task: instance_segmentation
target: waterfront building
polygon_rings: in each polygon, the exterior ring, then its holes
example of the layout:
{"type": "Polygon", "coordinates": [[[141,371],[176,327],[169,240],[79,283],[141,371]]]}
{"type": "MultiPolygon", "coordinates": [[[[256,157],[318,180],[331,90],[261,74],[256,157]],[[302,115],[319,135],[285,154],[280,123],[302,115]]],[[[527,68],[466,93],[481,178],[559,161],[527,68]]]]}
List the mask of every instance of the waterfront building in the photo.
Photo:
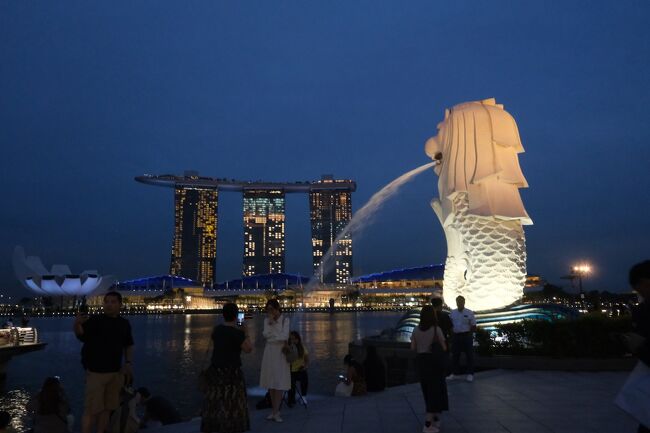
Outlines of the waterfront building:
{"type": "Polygon", "coordinates": [[[248,276],[263,274],[270,274],[283,273],[285,269],[285,193],[281,190],[253,189],[244,189],[243,196],[244,240],[243,275],[248,276]]]}
{"type": "Polygon", "coordinates": [[[180,276],[198,281],[205,286],[211,286],[215,280],[215,268],[217,233],[217,207],[218,191],[214,189],[180,186],[175,187],[175,221],[170,270],[170,274],[180,276]]]}
{"type": "MultiPolygon", "coordinates": [[[[131,311],[165,311],[188,310],[210,310],[220,308],[223,302],[210,295],[201,282],[174,275],[161,275],[121,281],[110,288],[117,291],[122,295],[125,308],[131,311]]],[[[103,303],[103,294],[88,299],[88,304],[92,307],[100,308],[103,303]]]]}
{"type": "Polygon", "coordinates": [[[312,239],[312,254],[314,274],[318,277],[321,283],[328,283],[345,284],[349,283],[353,272],[352,259],[352,240],[350,234],[346,234],[343,238],[336,240],[352,217],[351,194],[353,190],[348,188],[337,188],[337,184],[344,181],[334,180],[332,176],[324,176],[318,183],[320,187],[316,189],[312,189],[309,194],[310,206],[310,216],[312,239]],[[336,247],[333,253],[332,265],[321,270],[321,263],[330,249],[336,242],[336,247]]]}

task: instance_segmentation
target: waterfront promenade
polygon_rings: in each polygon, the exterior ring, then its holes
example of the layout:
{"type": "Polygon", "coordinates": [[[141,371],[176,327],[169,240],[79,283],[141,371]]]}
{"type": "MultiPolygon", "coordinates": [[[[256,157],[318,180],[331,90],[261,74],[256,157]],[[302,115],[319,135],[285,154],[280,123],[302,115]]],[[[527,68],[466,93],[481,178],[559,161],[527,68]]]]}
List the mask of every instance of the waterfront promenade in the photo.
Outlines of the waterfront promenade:
{"type": "MultiPolygon", "coordinates": [[[[625,380],[627,373],[615,372],[591,373],[493,370],[477,374],[475,382],[449,381],[450,411],[443,416],[442,433],[527,433],[550,432],[560,433],[635,432],[637,424],[611,402],[625,380]]],[[[283,410],[284,423],[278,424],[264,420],[268,411],[251,410],[251,432],[358,433],[372,432],[399,433],[421,432],[422,428],[424,407],[419,384],[410,384],[389,389],[363,397],[345,398],[310,396],[308,409],[299,406],[283,410]]],[[[194,433],[199,431],[199,421],[195,420],[187,424],[170,426],[151,431],[157,433],[194,433]]]]}

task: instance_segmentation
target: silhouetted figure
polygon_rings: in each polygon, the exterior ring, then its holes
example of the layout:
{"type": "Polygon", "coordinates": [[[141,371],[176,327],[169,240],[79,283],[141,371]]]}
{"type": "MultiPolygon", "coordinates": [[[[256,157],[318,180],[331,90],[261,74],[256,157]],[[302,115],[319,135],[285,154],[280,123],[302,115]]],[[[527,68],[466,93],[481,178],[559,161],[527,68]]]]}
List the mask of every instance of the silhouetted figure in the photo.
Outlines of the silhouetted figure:
{"type": "Polygon", "coordinates": [[[368,392],[374,392],[383,391],[386,386],[386,369],[382,360],[378,354],[375,346],[368,346],[366,350],[366,357],[363,363],[363,368],[365,375],[368,392]]]}
{"type": "MultiPolygon", "coordinates": [[[[637,292],[641,301],[637,307],[633,309],[633,316],[634,330],[639,336],[643,337],[643,341],[639,346],[635,348],[635,355],[648,367],[650,367],[650,260],[648,260],[637,264],[630,269],[629,276],[629,282],[633,290],[637,292]]],[[[650,433],[650,426],[646,425],[639,425],[638,433],[650,433]]],[[[650,389],[645,391],[650,394],[650,389]]]]}
{"type": "Polygon", "coordinates": [[[241,369],[241,352],[250,353],[253,347],[245,324],[237,325],[238,306],[233,303],[226,303],[223,308],[224,323],[215,327],[212,333],[213,351],[210,367],[204,375],[206,381],[205,394],[202,413],[201,432],[207,433],[220,432],[236,433],[247,431],[250,427],[246,387],[243,373],[241,369]]]}
{"type": "Polygon", "coordinates": [[[411,339],[411,349],[416,352],[416,365],[426,408],[425,424],[423,433],[435,433],[439,431],[441,412],[448,410],[448,397],[445,376],[445,353],[447,349],[443,333],[436,320],[433,307],[427,304],[422,308],[420,316],[420,323],[413,331],[411,339]]]}
{"type": "Polygon", "coordinates": [[[66,433],[70,430],[72,421],[70,407],[62,387],[60,380],[56,377],[47,377],[44,382],[41,389],[28,404],[28,409],[33,415],[33,433],[66,433]]]}
{"type": "Polygon", "coordinates": [[[9,433],[12,431],[10,427],[11,417],[11,416],[8,412],[4,411],[0,411],[0,433],[9,433]]]}

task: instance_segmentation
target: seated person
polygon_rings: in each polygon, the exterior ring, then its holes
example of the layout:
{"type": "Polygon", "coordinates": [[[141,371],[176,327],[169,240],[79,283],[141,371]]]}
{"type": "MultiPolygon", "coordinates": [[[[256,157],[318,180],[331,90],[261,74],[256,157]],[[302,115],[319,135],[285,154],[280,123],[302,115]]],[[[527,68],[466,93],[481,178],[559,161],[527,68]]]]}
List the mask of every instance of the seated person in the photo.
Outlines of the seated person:
{"type": "Polygon", "coordinates": [[[14,431],[10,426],[11,419],[11,415],[8,412],[4,411],[0,411],[0,433],[13,433],[14,431]]]}
{"type": "Polygon", "coordinates": [[[33,415],[33,433],[66,433],[70,431],[72,420],[70,407],[58,377],[47,377],[44,382],[41,389],[28,404],[27,408],[33,415]]]}
{"type": "Polygon", "coordinates": [[[150,392],[145,388],[139,388],[136,392],[142,396],[142,404],[145,408],[144,415],[142,422],[143,427],[150,427],[173,424],[183,422],[183,420],[178,411],[170,401],[160,396],[151,396],[150,392]]]}
{"type": "Polygon", "coordinates": [[[352,389],[351,396],[359,396],[367,394],[367,387],[363,368],[360,363],[353,359],[351,355],[349,354],[344,357],[344,363],[347,368],[347,373],[343,380],[344,383],[353,385],[352,389]]]}

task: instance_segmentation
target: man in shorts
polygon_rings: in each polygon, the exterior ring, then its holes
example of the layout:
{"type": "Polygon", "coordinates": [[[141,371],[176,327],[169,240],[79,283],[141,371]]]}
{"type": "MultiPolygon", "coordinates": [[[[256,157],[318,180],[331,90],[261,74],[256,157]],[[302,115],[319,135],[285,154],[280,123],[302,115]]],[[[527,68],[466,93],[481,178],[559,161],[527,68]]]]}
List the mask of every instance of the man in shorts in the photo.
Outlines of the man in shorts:
{"type": "Polygon", "coordinates": [[[82,433],[92,433],[95,426],[98,433],[104,433],[108,423],[110,413],[118,407],[121,388],[124,384],[132,382],[133,340],[130,324],[128,320],[120,316],[120,311],[122,304],[122,298],[120,293],[113,291],[104,295],[103,314],[90,317],[78,314],[74,324],[74,333],[83,344],[81,354],[83,366],[86,372],[86,380],[84,403],[84,411],[81,424],[82,433]]]}

